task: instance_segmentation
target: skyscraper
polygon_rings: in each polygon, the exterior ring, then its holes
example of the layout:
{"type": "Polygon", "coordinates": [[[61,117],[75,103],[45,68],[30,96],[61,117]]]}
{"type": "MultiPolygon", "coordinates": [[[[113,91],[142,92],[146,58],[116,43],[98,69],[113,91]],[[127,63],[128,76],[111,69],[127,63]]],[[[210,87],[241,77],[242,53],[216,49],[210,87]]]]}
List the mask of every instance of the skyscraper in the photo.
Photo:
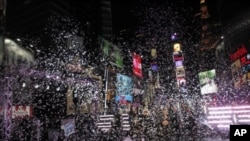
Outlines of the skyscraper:
{"type": "Polygon", "coordinates": [[[22,35],[28,34],[33,35],[39,35],[42,31],[49,17],[55,15],[68,15],[73,13],[73,11],[72,7],[73,3],[69,0],[59,1],[61,0],[52,0],[48,1],[38,0],[28,0],[18,1],[10,0],[7,5],[6,16],[6,30],[7,32],[11,32],[11,34],[22,35]]]}

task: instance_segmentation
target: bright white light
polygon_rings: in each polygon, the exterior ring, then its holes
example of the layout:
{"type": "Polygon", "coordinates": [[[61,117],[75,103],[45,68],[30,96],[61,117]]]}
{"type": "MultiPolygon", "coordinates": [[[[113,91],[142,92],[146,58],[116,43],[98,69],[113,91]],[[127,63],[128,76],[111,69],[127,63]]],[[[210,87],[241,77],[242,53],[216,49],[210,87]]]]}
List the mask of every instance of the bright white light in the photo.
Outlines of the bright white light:
{"type": "Polygon", "coordinates": [[[250,119],[239,119],[238,122],[250,123],[250,119]]]}
{"type": "Polygon", "coordinates": [[[233,122],[230,120],[216,120],[214,121],[207,121],[207,123],[212,124],[217,124],[224,123],[228,123],[229,124],[233,122]]]}
{"type": "Polygon", "coordinates": [[[208,107],[208,110],[223,110],[232,109],[231,105],[230,107],[208,107]]]}
{"type": "Polygon", "coordinates": [[[38,88],[40,86],[37,84],[33,87],[38,88]]]}
{"type": "Polygon", "coordinates": [[[209,116],[206,118],[211,119],[218,119],[227,118],[231,118],[233,116],[229,115],[222,115],[220,116],[209,116]]]}
{"type": "Polygon", "coordinates": [[[15,39],[18,41],[21,41],[21,39],[19,38],[15,39]]]}
{"type": "Polygon", "coordinates": [[[209,111],[209,114],[226,114],[239,113],[250,113],[250,110],[244,110],[234,111],[230,110],[228,111],[209,111]]]}
{"type": "Polygon", "coordinates": [[[60,89],[60,87],[56,87],[58,88],[55,90],[59,91],[60,89]]]}
{"type": "Polygon", "coordinates": [[[236,117],[240,118],[245,117],[246,118],[250,118],[250,115],[239,115],[236,117]]]}
{"type": "Polygon", "coordinates": [[[225,110],[238,109],[243,109],[250,108],[250,105],[246,105],[242,106],[238,106],[232,107],[233,106],[219,107],[208,107],[208,110],[225,110]]]}
{"type": "Polygon", "coordinates": [[[26,82],[22,83],[22,87],[26,87],[26,83],[24,83],[26,82]]]}
{"type": "Polygon", "coordinates": [[[233,118],[234,123],[237,123],[237,118],[235,114],[234,113],[233,118]]]}
{"type": "Polygon", "coordinates": [[[226,125],[228,124],[224,125],[226,124],[220,124],[216,126],[219,128],[230,128],[230,125],[226,125]]]}

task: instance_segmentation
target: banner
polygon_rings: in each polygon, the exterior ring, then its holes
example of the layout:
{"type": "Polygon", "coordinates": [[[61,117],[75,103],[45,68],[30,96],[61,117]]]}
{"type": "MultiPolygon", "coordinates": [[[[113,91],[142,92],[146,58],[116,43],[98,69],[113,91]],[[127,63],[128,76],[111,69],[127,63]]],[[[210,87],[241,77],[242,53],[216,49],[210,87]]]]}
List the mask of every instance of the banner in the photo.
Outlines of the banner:
{"type": "Polygon", "coordinates": [[[151,49],[151,56],[152,58],[156,58],[157,56],[157,51],[154,47],[154,49],[151,49]]]}
{"type": "Polygon", "coordinates": [[[109,55],[110,45],[107,40],[103,40],[103,46],[102,50],[103,48],[103,53],[104,57],[110,56],[109,55]]]}
{"type": "Polygon", "coordinates": [[[61,120],[61,128],[64,132],[65,137],[69,137],[71,134],[75,133],[75,127],[76,129],[75,124],[75,119],[65,119],[61,120]]]}
{"type": "Polygon", "coordinates": [[[234,87],[237,88],[244,84],[246,81],[246,74],[243,74],[242,71],[240,59],[238,59],[232,63],[231,66],[232,77],[233,79],[234,87]]]}
{"type": "Polygon", "coordinates": [[[215,78],[216,74],[215,69],[211,69],[213,70],[204,71],[206,72],[201,72],[198,74],[201,87],[201,93],[202,95],[207,94],[212,94],[217,93],[217,85],[215,83],[215,78]]]}
{"type": "Polygon", "coordinates": [[[179,67],[176,67],[176,77],[184,77],[185,75],[185,70],[183,66],[179,67]]]}
{"type": "Polygon", "coordinates": [[[67,104],[66,111],[67,115],[74,115],[75,113],[75,106],[73,102],[73,91],[69,86],[66,94],[67,104]]]}
{"type": "Polygon", "coordinates": [[[116,82],[116,73],[110,70],[108,71],[108,75],[107,82],[108,80],[107,91],[107,98],[106,96],[107,103],[110,103],[114,96],[115,96],[116,90],[116,84],[115,86],[116,82]]]}
{"type": "Polygon", "coordinates": [[[181,50],[181,44],[179,43],[174,43],[173,48],[174,52],[180,52],[181,50]]]}
{"type": "Polygon", "coordinates": [[[135,53],[133,53],[133,73],[140,78],[144,77],[143,76],[142,71],[142,64],[140,63],[142,63],[140,55],[139,55],[135,53]]]}
{"type": "Polygon", "coordinates": [[[250,56],[247,46],[245,44],[241,44],[239,47],[229,54],[230,59],[232,63],[231,65],[231,69],[233,80],[233,84],[235,88],[239,88],[242,85],[246,84],[246,81],[249,81],[248,74],[250,71],[250,56]]]}
{"type": "Polygon", "coordinates": [[[121,68],[125,67],[123,65],[123,58],[121,52],[121,50],[115,45],[109,41],[104,39],[105,38],[101,38],[102,42],[102,45],[103,55],[105,59],[108,57],[111,59],[109,60],[111,64],[116,66],[120,68],[121,68]]]}
{"type": "Polygon", "coordinates": [[[15,118],[22,118],[27,116],[30,117],[34,114],[32,114],[32,110],[31,106],[13,106],[12,109],[12,116],[13,120],[15,118]]]}

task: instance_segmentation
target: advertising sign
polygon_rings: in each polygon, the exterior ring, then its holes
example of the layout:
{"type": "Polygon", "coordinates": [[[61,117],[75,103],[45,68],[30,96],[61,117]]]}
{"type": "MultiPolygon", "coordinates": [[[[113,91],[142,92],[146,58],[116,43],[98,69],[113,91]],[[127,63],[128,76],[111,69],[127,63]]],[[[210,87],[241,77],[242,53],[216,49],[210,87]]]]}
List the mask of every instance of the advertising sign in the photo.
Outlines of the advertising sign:
{"type": "Polygon", "coordinates": [[[156,58],[157,56],[157,52],[155,48],[153,49],[151,49],[151,56],[152,58],[156,58]]]}
{"type": "Polygon", "coordinates": [[[62,120],[61,121],[61,129],[63,129],[65,137],[69,137],[71,134],[75,133],[75,119],[64,119],[62,120]]]}
{"type": "Polygon", "coordinates": [[[120,68],[123,68],[123,58],[121,52],[121,50],[115,45],[111,42],[107,40],[103,39],[105,38],[100,38],[102,39],[102,46],[103,54],[104,58],[109,57],[110,57],[110,62],[111,64],[116,66],[120,68]]]}
{"type": "Polygon", "coordinates": [[[238,49],[234,52],[230,54],[229,55],[231,61],[233,62],[238,59],[244,56],[248,53],[248,51],[245,45],[243,44],[238,48],[236,48],[238,49]]]}
{"type": "Polygon", "coordinates": [[[126,104],[131,103],[133,99],[132,100],[133,85],[131,77],[125,76],[127,75],[117,74],[117,87],[116,102],[118,102],[122,104],[126,104]]]}
{"type": "Polygon", "coordinates": [[[186,87],[186,81],[185,77],[177,77],[177,83],[178,87],[186,87]]]}
{"type": "Polygon", "coordinates": [[[181,44],[179,43],[175,43],[173,46],[174,53],[175,52],[180,52],[181,50],[181,44]]]}
{"type": "Polygon", "coordinates": [[[183,61],[182,60],[178,60],[176,61],[175,62],[175,67],[179,67],[183,66],[183,61]]]}
{"type": "Polygon", "coordinates": [[[16,118],[22,117],[21,118],[28,116],[28,117],[32,116],[32,108],[29,106],[13,106],[12,109],[12,117],[13,119],[16,118]]]}
{"type": "Polygon", "coordinates": [[[107,91],[107,95],[106,99],[108,103],[109,103],[111,99],[115,96],[116,87],[115,83],[116,85],[116,73],[112,72],[113,71],[108,71],[108,82],[107,91]]]}
{"type": "Polygon", "coordinates": [[[179,67],[176,67],[176,77],[184,77],[185,75],[185,70],[183,66],[179,67]]]}
{"type": "Polygon", "coordinates": [[[240,58],[241,67],[242,66],[249,65],[250,63],[250,54],[248,54],[240,58]]]}
{"type": "Polygon", "coordinates": [[[177,77],[177,84],[179,88],[179,91],[182,93],[187,93],[187,88],[186,81],[185,77],[177,77]]]}
{"type": "Polygon", "coordinates": [[[66,110],[67,114],[67,115],[71,115],[75,114],[75,106],[73,102],[73,91],[69,86],[66,94],[67,104],[66,110]]]}
{"type": "Polygon", "coordinates": [[[141,78],[143,77],[142,70],[142,64],[140,63],[142,63],[140,55],[139,55],[135,53],[133,53],[133,73],[137,76],[141,78]]]}
{"type": "Polygon", "coordinates": [[[152,62],[151,65],[151,70],[153,71],[157,71],[159,68],[157,64],[157,62],[152,62]]]}
{"type": "Polygon", "coordinates": [[[215,83],[215,78],[216,74],[215,69],[211,69],[213,70],[204,71],[206,72],[201,72],[198,74],[201,87],[201,93],[202,95],[206,94],[210,94],[217,93],[217,85],[215,83]]]}
{"type": "Polygon", "coordinates": [[[173,60],[176,61],[180,60],[184,60],[184,59],[182,51],[178,51],[180,52],[173,52],[173,60]]]}
{"type": "Polygon", "coordinates": [[[231,69],[233,81],[235,87],[237,88],[244,84],[246,81],[246,74],[243,74],[242,71],[240,60],[241,59],[238,59],[231,64],[231,69]]]}

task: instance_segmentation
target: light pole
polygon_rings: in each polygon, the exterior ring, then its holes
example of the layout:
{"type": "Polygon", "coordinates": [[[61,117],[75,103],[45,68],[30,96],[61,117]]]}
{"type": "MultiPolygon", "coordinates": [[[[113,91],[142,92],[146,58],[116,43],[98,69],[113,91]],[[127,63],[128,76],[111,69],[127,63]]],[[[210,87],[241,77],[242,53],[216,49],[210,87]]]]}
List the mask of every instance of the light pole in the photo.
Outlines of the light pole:
{"type": "Polygon", "coordinates": [[[107,64],[105,64],[105,70],[104,74],[105,82],[105,95],[104,99],[105,97],[104,104],[104,115],[108,114],[107,113],[107,99],[108,85],[108,74],[109,76],[108,71],[107,64]]]}

